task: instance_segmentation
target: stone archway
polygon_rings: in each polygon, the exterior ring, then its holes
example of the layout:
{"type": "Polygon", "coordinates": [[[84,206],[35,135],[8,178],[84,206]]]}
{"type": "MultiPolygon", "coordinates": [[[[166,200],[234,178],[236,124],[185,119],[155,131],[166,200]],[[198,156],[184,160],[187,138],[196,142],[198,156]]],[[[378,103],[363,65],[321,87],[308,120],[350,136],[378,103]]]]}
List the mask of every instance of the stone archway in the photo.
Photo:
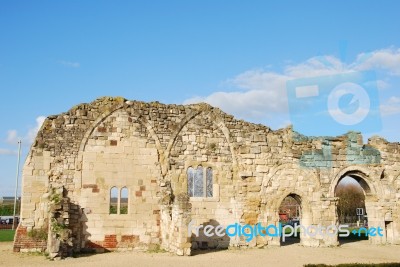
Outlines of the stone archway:
{"type": "Polygon", "coordinates": [[[282,235],[280,241],[280,245],[283,246],[301,242],[301,238],[302,236],[300,232],[298,232],[296,226],[301,224],[303,220],[302,201],[301,197],[297,194],[293,193],[290,193],[282,200],[278,210],[279,214],[280,225],[282,226],[282,235]],[[291,204],[289,207],[283,202],[293,200],[290,202],[295,202],[296,215],[295,222],[294,222],[291,210],[289,210],[294,208],[291,204]],[[286,235],[292,234],[292,236],[288,236],[286,235]]]}
{"type": "MultiPolygon", "coordinates": [[[[261,191],[261,196],[263,204],[261,207],[261,219],[265,225],[279,225],[279,209],[282,202],[287,196],[294,196],[296,200],[300,203],[301,209],[301,215],[300,222],[302,226],[306,227],[313,225],[315,216],[311,206],[315,201],[319,201],[320,197],[319,193],[321,189],[316,173],[312,171],[304,169],[298,169],[294,164],[283,164],[272,170],[269,173],[264,179],[263,183],[263,187],[261,191]]],[[[301,234],[300,243],[305,246],[318,246],[319,242],[317,239],[307,236],[301,234]]],[[[281,237],[271,237],[267,236],[264,242],[269,245],[277,246],[281,245],[281,237]]]]}
{"type": "MultiPolygon", "coordinates": [[[[350,177],[354,179],[360,186],[363,190],[365,197],[365,204],[366,212],[368,220],[368,228],[371,229],[371,228],[382,229],[383,237],[378,234],[374,236],[372,235],[368,236],[370,243],[377,244],[382,244],[386,243],[385,224],[385,215],[383,211],[383,207],[381,205],[379,196],[381,191],[379,183],[379,179],[375,179],[372,177],[375,173],[368,170],[359,166],[352,166],[343,169],[336,175],[331,184],[329,192],[331,196],[335,196],[337,187],[340,181],[346,177],[350,177]]],[[[336,220],[335,224],[339,226],[338,218],[339,217],[335,216],[336,220]]]]}
{"type": "MultiPolygon", "coordinates": [[[[274,225],[280,227],[279,209],[284,199],[289,196],[293,197],[300,205],[301,213],[300,218],[300,224],[306,228],[311,225],[313,220],[313,216],[311,208],[309,204],[311,202],[309,197],[304,194],[294,189],[292,190],[285,190],[284,192],[280,192],[271,196],[269,204],[266,207],[265,212],[266,222],[264,226],[274,225]]],[[[282,237],[274,236],[266,236],[268,246],[269,245],[278,246],[282,246],[282,237]]],[[[301,228],[300,233],[300,244],[306,246],[315,246],[313,239],[308,236],[303,235],[301,228]]]]}

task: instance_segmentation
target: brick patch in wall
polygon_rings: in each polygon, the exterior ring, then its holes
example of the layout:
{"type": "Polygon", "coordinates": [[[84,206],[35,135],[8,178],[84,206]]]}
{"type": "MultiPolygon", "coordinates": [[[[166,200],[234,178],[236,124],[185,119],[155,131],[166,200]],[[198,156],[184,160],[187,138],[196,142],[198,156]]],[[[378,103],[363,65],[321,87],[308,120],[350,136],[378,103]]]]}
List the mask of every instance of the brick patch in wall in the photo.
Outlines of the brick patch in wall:
{"type": "Polygon", "coordinates": [[[98,185],[96,184],[84,184],[81,186],[85,189],[89,188],[96,189],[98,188],[98,185]]]}
{"type": "Polygon", "coordinates": [[[36,240],[28,236],[28,232],[26,227],[19,226],[16,231],[14,244],[13,249],[14,252],[18,252],[22,249],[38,249],[41,251],[45,251],[47,246],[47,241],[45,240],[36,240]]]}

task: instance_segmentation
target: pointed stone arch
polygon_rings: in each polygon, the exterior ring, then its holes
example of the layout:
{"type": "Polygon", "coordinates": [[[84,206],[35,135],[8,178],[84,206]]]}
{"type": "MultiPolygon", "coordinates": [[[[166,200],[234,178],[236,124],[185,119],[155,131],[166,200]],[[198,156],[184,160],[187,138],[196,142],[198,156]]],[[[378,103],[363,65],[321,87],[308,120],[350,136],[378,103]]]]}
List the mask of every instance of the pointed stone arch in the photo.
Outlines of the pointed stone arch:
{"type": "MultiPolygon", "coordinates": [[[[168,159],[176,141],[177,136],[181,133],[182,130],[188,123],[201,114],[211,117],[211,121],[214,125],[218,127],[224,136],[229,147],[233,162],[233,168],[236,169],[237,167],[237,160],[235,151],[231,139],[229,130],[225,124],[221,116],[206,104],[200,104],[197,109],[190,112],[182,119],[178,126],[176,131],[171,135],[171,138],[164,153],[164,157],[166,160],[168,159]]],[[[164,164],[168,164],[167,162],[164,164]]]]}
{"type": "MultiPolygon", "coordinates": [[[[76,158],[77,166],[74,179],[76,185],[79,185],[79,187],[82,187],[82,176],[81,169],[83,158],[83,154],[88,141],[97,127],[111,115],[119,110],[125,109],[129,108],[132,104],[123,103],[115,106],[115,107],[106,111],[100,115],[98,117],[90,126],[86,131],[80,143],[77,156],[76,158]]],[[[161,165],[162,173],[165,168],[165,164],[163,164],[164,160],[164,150],[158,137],[150,123],[140,114],[135,114],[137,117],[137,121],[145,127],[149,133],[150,137],[155,141],[155,144],[158,154],[161,165]]],[[[125,110],[127,113],[129,112],[125,110]]]]}

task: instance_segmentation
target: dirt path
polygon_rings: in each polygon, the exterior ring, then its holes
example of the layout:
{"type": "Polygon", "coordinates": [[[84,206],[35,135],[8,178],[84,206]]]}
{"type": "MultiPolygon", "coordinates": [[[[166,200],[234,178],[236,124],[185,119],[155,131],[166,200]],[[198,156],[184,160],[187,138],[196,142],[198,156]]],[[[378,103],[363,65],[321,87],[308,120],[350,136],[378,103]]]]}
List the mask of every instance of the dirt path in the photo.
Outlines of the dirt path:
{"type": "Polygon", "coordinates": [[[52,262],[45,259],[44,256],[38,256],[12,252],[12,243],[8,242],[4,242],[0,243],[0,266],[70,266],[83,267],[94,266],[99,267],[104,266],[108,267],[115,266],[154,266],[158,267],[165,266],[177,267],[184,266],[205,266],[209,267],[214,266],[222,267],[243,266],[266,266],[283,267],[302,266],[307,263],[324,263],[328,264],[349,263],[355,263],[400,262],[400,246],[375,246],[369,245],[367,241],[349,243],[337,248],[307,248],[296,245],[263,249],[235,250],[229,250],[204,253],[189,257],[181,257],[165,253],[125,252],[117,252],[93,255],[77,258],[70,258],[65,260],[52,262]]]}

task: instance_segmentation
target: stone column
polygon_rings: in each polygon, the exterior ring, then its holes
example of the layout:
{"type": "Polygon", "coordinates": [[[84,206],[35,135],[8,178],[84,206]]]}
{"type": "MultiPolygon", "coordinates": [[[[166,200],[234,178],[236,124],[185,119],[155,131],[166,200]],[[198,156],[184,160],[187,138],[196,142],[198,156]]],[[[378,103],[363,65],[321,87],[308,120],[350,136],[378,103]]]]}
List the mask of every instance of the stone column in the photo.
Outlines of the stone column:
{"type": "Polygon", "coordinates": [[[189,256],[191,253],[191,238],[188,232],[188,226],[191,220],[191,204],[188,199],[190,199],[188,195],[184,193],[177,195],[172,207],[172,219],[170,227],[170,235],[169,250],[181,256],[189,256]]]}
{"type": "Polygon", "coordinates": [[[337,206],[339,199],[338,197],[330,197],[326,198],[323,198],[321,204],[321,218],[320,216],[321,225],[324,229],[320,246],[328,247],[335,246],[339,246],[338,235],[337,231],[339,226],[337,211],[337,206]]]}
{"type": "Polygon", "coordinates": [[[373,236],[369,235],[368,238],[370,243],[373,244],[385,244],[386,242],[385,229],[384,213],[384,209],[380,204],[379,202],[373,202],[369,200],[367,195],[365,202],[366,210],[368,217],[368,228],[370,229],[373,227],[378,229],[378,227],[382,230],[383,236],[378,236],[380,235],[373,236]]]}

